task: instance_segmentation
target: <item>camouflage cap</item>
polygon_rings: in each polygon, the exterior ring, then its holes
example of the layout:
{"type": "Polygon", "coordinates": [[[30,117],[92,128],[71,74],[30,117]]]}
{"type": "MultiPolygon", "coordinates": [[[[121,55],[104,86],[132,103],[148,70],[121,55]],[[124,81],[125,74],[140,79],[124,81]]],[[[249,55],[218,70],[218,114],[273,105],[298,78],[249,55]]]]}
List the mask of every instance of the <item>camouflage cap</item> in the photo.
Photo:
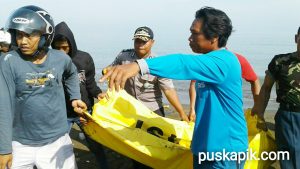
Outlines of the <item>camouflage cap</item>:
{"type": "Polygon", "coordinates": [[[149,40],[154,38],[154,35],[152,30],[148,27],[144,26],[145,27],[141,27],[137,28],[134,34],[133,40],[138,39],[140,39],[146,42],[146,41],[150,41],[149,40]]]}

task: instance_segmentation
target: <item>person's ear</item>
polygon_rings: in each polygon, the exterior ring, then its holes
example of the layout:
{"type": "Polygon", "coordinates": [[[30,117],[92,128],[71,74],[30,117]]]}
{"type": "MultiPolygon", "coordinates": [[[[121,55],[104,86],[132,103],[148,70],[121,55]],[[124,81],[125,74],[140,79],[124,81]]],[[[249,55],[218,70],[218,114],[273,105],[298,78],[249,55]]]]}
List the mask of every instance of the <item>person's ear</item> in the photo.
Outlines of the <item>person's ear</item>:
{"type": "Polygon", "coordinates": [[[155,40],[152,40],[152,46],[155,42],[155,40]]]}
{"type": "Polygon", "coordinates": [[[215,37],[211,39],[211,44],[217,43],[219,38],[217,37],[215,37]]]}
{"type": "Polygon", "coordinates": [[[152,45],[153,47],[154,41],[155,40],[151,39],[149,40],[144,44],[148,43],[146,44],[149,45],[151,49],[152,45]]]}

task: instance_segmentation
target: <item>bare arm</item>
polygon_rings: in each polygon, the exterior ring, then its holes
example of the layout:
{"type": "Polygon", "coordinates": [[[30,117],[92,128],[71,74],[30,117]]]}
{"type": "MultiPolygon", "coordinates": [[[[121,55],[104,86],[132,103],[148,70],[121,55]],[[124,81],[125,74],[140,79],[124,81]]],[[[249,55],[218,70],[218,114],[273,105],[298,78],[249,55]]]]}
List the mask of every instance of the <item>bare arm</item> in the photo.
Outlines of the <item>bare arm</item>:
{"type": "Polygon", "coordinates": [[[258,102],[258,99],[260,91],[261,88],[259,79],[257,78],[258,79],[253,82],[253,81],[250,82],[251,86],[251,89],[254,101],[254,104],[258,102]]]}
{"type": "Polygon", "coordinates": [[[195,83],[196,82],[192,81],[190,83],[189,93],[190,99],[190,105],[189,120],[191,121],[195,121],[196,116],[195,109],[196,92],[195,87],[195,83]]]}
{"type": "Polygon", "coordinates": [[[262,86],[258,97],[257,102],[256,101],[252,110],[253,115],[254,114],[257,114],[259,118],[264,119],[264,113],[268,103],[270,96],[272,87],[275,81],[274,80],[271,76],[267,73],[265,77],[264,82],[262,86]]]}
{"type": "Polygon", "coordinates": [[[12,164],[12,154],[7,154],[3,155],[0,155],[0,169],[6,169],[6,168],[10,169],[12,164]]]}
{"type": "Polygon", "coordinates": [[[177,94],[175,90],[175,89],[171,88],[173,89],[164,89],[163,91],[168,100],[173,107],[175,108],[182,120],[189,122],[187,115],[186,115],[180,102],[179,101],[177,94]]]}

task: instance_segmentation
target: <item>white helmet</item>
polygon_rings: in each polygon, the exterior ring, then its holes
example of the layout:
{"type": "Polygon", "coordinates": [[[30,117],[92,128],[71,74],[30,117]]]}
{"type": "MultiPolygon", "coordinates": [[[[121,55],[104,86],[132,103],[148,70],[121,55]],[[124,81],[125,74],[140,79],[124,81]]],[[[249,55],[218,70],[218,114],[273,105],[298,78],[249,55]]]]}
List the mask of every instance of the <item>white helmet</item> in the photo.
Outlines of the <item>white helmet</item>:
{"type": "Polygon", "coordinates": [[[0,43],[2,43],[10,45],[11,43],[11,34],[8,32],[0,29],[0,43]]]}

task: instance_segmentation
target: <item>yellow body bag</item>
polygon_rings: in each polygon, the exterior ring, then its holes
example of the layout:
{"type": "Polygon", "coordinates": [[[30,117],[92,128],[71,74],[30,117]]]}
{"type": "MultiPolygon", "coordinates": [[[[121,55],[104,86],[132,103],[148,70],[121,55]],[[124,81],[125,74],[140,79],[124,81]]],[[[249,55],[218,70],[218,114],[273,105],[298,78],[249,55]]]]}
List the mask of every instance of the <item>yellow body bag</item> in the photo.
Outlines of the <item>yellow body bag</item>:
{"type": "MultiPolygon", "coordinates": [[[[248,151],[249,153],[251,149],[253,151],[251,152],[256,152],[256,158],[261,158],[261,153],[263,152],[267,152],[276,151],[276,147],[275,138],[274,134],[269,131],[271,130],[265,131],[257,129],[256,125],[257,123],[257,116],[251,116],[251,109],[247,109],[249,110],[246,110],[245,115],[247,123],[248,131],[248,136],[249,146],[248,151]]],[[[274,161],[269,160],[263,161],[265,160],[247,160],[245,164],[244,169],[264,169],[269,168],[269,167],[274,161]]]]}
{"type": "Polygon", "coordinates": [[[91,138],[104,145],[128,157],[145,164],[153,168],[162,169],[176,169],[180,168],[185,169],[192,169],[192,154],[190,150],[190,146],[193,132],[194,124],[162,117],[152,112],[145,106],[137,100],[128,94],[123,90],[117,92],[108,92],[109,98],[108,100],[104,99],[94,105],[92,116],[92,121],[87,124],[84,128],[84,130],[91,138]]]}
{"type": "MultiPolygon", "coordinates": [[[[116,92],[108,92],[109,100],[104,99],[94,105],[92,116],[85,114],[92,120],[84,127],[84,131],[93,139],[107,147],[126,156],[156,169],[193,169],[192,154],[190,150],[190,146],[192,138],[194,123],[190,123],[162,117],[152,112],[140,102],[128,94],[123,90],[116,92]]],[[[274,136],[269,132],[261,131],[256,128],[257,118],[251,115],[251,111],[249,108],[245,113],[248,128],[249,148],[257,152],[257,158],[262,151],[275,151],[275,145],[274,136]]],[[[247,160],[244,169],[263,169],[268,167],[273,161],[251,160],[247,160]]]]}

